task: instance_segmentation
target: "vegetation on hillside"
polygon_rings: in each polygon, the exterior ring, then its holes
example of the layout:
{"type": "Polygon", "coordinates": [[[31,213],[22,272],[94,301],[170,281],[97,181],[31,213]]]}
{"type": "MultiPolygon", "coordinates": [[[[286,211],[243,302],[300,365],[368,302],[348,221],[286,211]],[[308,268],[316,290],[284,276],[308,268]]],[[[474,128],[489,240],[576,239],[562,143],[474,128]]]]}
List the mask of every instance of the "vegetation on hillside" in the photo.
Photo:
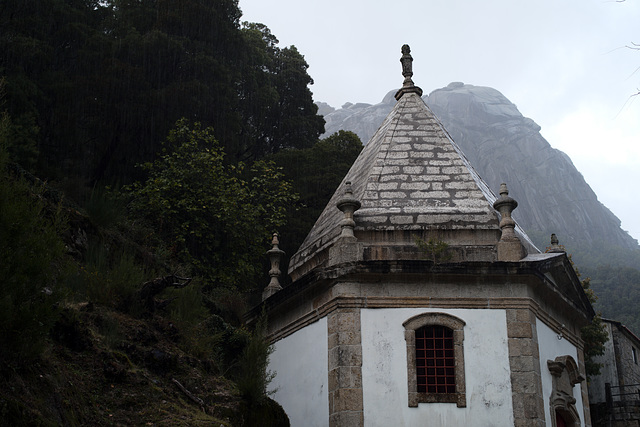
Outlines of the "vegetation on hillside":
{"type": "Polygon", "coordinates": [[[279,48],[277,40],[264,25],[240,22],[241,14],[237,0],[137,0],[45,0],[37,1],[7,0],[0,3],[0,75],[6,78],[5,108],[12,119],[9,150],[21,165],[45,179],[66,182],[68,190],[85,190],[100,182],[126,182],[142,176],[135,169],[136,164],[152,161],[169,131],[180,117],[213,128],[227,155],[226,162],[252,161],[285,148],[309,148],[324,130],[324,120],[318,115],[308,85],[312,83],[304,58],[294,46],[279,48]]]}
{"type": "MultiPolygon", "coordinates": [[[[621,322],[636,334],[640,335],[640,281],[640,249],[629,249],[603,244],[593,246],[583,245],[566,245],[567,251],[584,277],[589,278],[589,285],[596,296],[592,301],[595,309],[603,317],[621,322]]],[[[548,243],[548,236],[528,232],[529,236],[533,238],[535,244],[540,248],[546,247],[548,243]]]]}
{"type": "Polygon", "coordinates": [[[269,351],[263,326],[253,331],[243,324],[240,317],[245,300],[228,288],[214,288],[203,274],[184,279],[167,271],[197,272],[197,265],[166,250],[161,238],[135,239],[151,229],[132,214],[104,226],[102,217],[96,220],[84,210],[64,201],[52,202],[45,186],[7,160],[7,152],[2,144],[0,150],[0,252],[4,261],[0,265],[0,376],[8,386],[0,390],[0,415],[3,425],[139,425],[143,424],[184,425],[289,425],[286,416],[279,406],[267,398],[270,375],[266,370],[269,351]]]}
{"type": "Polygon", "coordinates": [[[60,236],[66,227],[63,213],[56,207],[47,210],[46,204],[42,199],[43,185],[29,185],[24,179],[8,176],[7,169],[7,152],[0,145],[0,260],[0,343],[0,360],[11,362],[30,361],[36,358],[42,353],[45,340],[60,310],[56,307],[61,298],[57,286],[65,272],[64,244],[60,236]]]}
{"type": "MultiPolygon", "coordinates": [[[[597,311],[590,324],[581,329],[581,336],[584,342],[585,371],[588,378],[595,376],[600,374],[602,365],[594,360],[595,357],[603,355],[605,350],[604,346],[608,339],[608,335],[606,331],[605,326],[602,321],[602,315],[597,311]]],[[[582,286],[591,304],[594,305],[598,298],[595,291],[591,287],[591,279],[588,277],[583,280],[581,274],[574,263],[574,268],[578,277],[581,279],[582,286]]]]}
{"type": "Polygon", "coordinates": [[[247,167],[243,163],[224,165],[224,152],[214,137],[212,128],[203,129],[199,123],[191,125],[183,118],[170,133],[162,153],[154,162],[142,165],[149,175],[144,182],[137,182],[125,189],[131,214],[145,221],[159,240],[170,243],[169,250],[176,259],[191,266],[194,274],[204,278],[214,288],[238,289],[249,290],[263,275],[255,261],[263,256],[265,243],[273,231],[284,225],[287,206],[297,200],[290,183],[284,180],[281,171],[272,163],[260,160],[247,167]]]}
{"type": "Polygon", "coordinates": [[[312,100],[306,61],[294,46],[282,48],[265,25],[242,22],[237,0],[128,1],[124,0],[45,0],[37,2],[10,0],[0,2],[0,256],[0,375],[7,386],[0,391],[0,420],[11,425],[288,425],[286,414],[268,396],[272,374],[266,370],[270,348],[264,335],[266,318],[254,325],[245,325],[242,317],[252,296],[261,292],[268,269],[264,255],[272,232],[279,228],[293,251],[363,146],[355,135],[345,132],[319,142],[324,122],[312,100]]]}
{"type": "Polygon", "coordinates": [[[637,335],[640,335],[640,270],[633,268],[626,267],[618,268],[609,265],[596,268],[592,275],[592,287],[598,296],[595,307],[602,312],[603,317],[621,322],[637,335]]]}
{"type": "Polygon", "coordinates": [[[591,287],[599,298],[593,303],[597,311],[601,312],[603,317],[621,322],[636,334],[640,336],[640,249],[633,250],[611,247],[601,247],[600,250],[595,249],[578,251],[576,255],[581,258],[582,271],[591,278],[591,287]]]}

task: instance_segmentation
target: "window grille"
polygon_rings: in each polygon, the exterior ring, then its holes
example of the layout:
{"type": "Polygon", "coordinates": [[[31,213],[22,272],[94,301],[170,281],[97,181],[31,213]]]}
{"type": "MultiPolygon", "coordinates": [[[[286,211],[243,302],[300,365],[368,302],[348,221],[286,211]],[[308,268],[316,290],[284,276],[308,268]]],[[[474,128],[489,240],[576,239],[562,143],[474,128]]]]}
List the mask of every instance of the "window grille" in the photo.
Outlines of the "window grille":
{"type": "Polygon", "coordinates": [[[453,334],[452,330],[443,326],[427,326],[416,330],[416,353],[417,385],[419,393],[443,393],[447,394],[456,392],[455,381],[455,364],[453,334]]]}
{"type": "Polygon", "coordinates": [[[459,407],[466,407],[466,393],[464,357],[464,321],[450,314],[438,312],[426,312],[412,317],[404,322],[407,360],[408,407],[416,407],[421,403],[454,403],[459,407]]]}

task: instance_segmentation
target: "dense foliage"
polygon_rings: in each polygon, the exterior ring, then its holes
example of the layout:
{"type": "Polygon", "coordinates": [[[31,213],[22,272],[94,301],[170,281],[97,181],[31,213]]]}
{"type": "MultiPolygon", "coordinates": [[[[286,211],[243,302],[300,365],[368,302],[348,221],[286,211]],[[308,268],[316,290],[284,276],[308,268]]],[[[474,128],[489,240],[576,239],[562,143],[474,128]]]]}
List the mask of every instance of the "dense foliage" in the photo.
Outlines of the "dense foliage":
{"type": "Polygon", "coordinates": [[[593,270],[591,284],[598,297],[595,307],[600,311],[604,317],[621,322],[637,335],[640,335],[640,270],[628,267],[615,267],[608,265],[599,267],[593,270]]]}
{"type": "MultiPolygon", "coordinates": [[[[619,321],[633,331],[636,335],[640,335],[640,282],[640,249],[630,249],[604,244],[590,245],[583,244],[569,246],[565,248],[584,276],[589,278],[589,286],[597,296],[593,300],[594,307],[604,318],[619,321]]],[[[535,233],[529,233],[538,247],[542,248],[548,245],[548,236],[542,236],[535,233]]]]}
{"type": "Polygon", "coordinates": [[[223,162],[224,152],[214,137],[212,128],[202,128],[199,122],[191,125],[185,120],[180,120],[167,138],[162,155],[155,162],[144,165],[148,178],[127,188],[126,194],[131,200],[130,207],[134,216],[144,219],[170,248],[172,255],[179,261],[192,267],[194,273],[204,278],[214,287],[252,289],[263,275],[260,262],[270,235],[285,223],[286,208],[296,199],[289,183],[283,180],[281,171],[272,163],[263,160],[257,161],[247,168],[244,164],[227,165],[223,162]]]}
{"type": "Polygon", "coordinates": [[[45,202],[41,197],[42,185],[35,186],[28,183],[18,175],[7,170],[7,154],[0,143],[0,360],[27,362],[37,358],[43,349],[45,340],[58,314],[57,302],[62,298],[59,283],[65,273],[64,244],[60,235],[65,228],[64,216],[57,210],[47,211],[45,202]]]}
{"type": "MultiPolygon", "coordinates": [[[[254,333],[240,324],[232,306],[243,303],[242,296],[221,292],[202,293],[206,281],[200,276],[183,289],[162,289],[150,299],[143,292],[150,284],[165,282],[174,275],[149,280],[164,272],[169,263],[184,271],[192,269],[189,260],[167,263],[167,256],[157,252],[161,246],[140,245],[143,239],[129,240],[147,229],[133,216],[103,225],[66,203],[51,203],[52,191],[14,163],[8,162],[4,143],[0,145],[0,285],[0,377],[11,386],[0,391],[0,419],[7,425],[47,425],[53,422],[68,425],[94,425],[162,423],[177,424],[200,421],[209,425],[289,425],[286,416],[278,404],[266,398],[270,376],[266,369],[270,347],[264,336],[264,326],[254,333]],[[189,395],[183,384],[207,399],[202,407],[187,403],[175,394],[176,384],[189,395]]],[[[260,188],[261,179],[278,180],[277,175],[266,174],[249,183],[227,175],[238,184],[228,189],[246,195],[248,191],[238,187],[260,188]]],[[[198,129],[179,148],[197,140],[206,130],[198,129]]],[[[175,195],[175,201],[190,207],[188,198],[175,195]]],[[[198,220],[196,216],[186,211],[185,221],[198,220]]],[[[250,257],[250,250],[240,249],[240,257],[250,257]]],[[[172,138],[187,128],[183,126],[172,133],[172,138]]],[[[213,202],[228,206],[228,202],[218,199],[213,202]]],[[[258,213],[269,210],[256,205],[258,213]]],[[[269,189],[259,197],[266,200],[269,189]]],[[[215,146],[215,140],[205,140],[215,146]]]]}
{"type": "MultiPolygon", "coordinates": [[[[154,419],[144,404],[169,391],[157,378],[168,375],[192,379],[217,375],[236,382],[223,386],[242,400],[239,407],[223,409],[240,417],[238,425],[262,425],[267,415],[287,424],[281,408],[265,397],[270,376],[266,371],[269,347],[260,328],[255,334],[241,324],[248,291],[260,290],[265,279],[264,256],[271,234],[297,212],[296,195],[278,167],[262,158],[283,150],[310,150],[317,142],[325,124],[312,100],[306,61],[294,46],[282,48],[264,24],[241,23],[237,0],[57,0],[25,1],[0,1],[0,252],[4,260],[0,267],[0,376],[22,386],[19,397],[0,392],[0,413],[17,423],[35,416],[36,423],[53,416],[62,424],[94,423],[106,404],[93,402],[93,395],[119,402],[113,383],[138,393],[135,415],[119,403],[120,423],[144,413],[154,419]],[[39,358],[37,366],[51,365],[58,377],[38,380],[54,389],[44,394],[69,397],[51,408],[31,386],[29,362],[39,358]],[[171,289],[175,272],[194,276],[185,289],[171,289]],[[151,297],[144,292],[156,283],[170,283],[151,297]],[[104,190],[106,182],[125,186],[122,191],[104,190]],[[91,382],[85,383],[81,369],[91,369],[91,382]]],[[[214,408],[206,403],[206,420],[218,426],[214,408]]]]}
{"type": "Polygon", "coordinates": [[[288,214],[289,221],[286,229],[281,230],[280,247],[290,255],[298,249],[312,226],[347,173],[363,147],[362,143],[355,133],[348,131],[340,131],[321,140],[311,147],[306,149],[291,149],[283,150],[270,157],[276,164],[283,168],[283,172],[286,178],[292,182],[294,192],[300,195],[299,204],[290,206],[288,214]]]}
{"type": "MultiPolygon", "coordinates": [[[[587,377],[592,377],[600,374],[602,365],[594,360],[595,356],[600,356],[604,354],[605,349],[604,345],[608,339],[608,335],[606,331],[604,323],[602,321],[602,315],[597,311],[590,324],[581,329],[581,336],[584,341],[585,370],[587,377]]],[[[588,298],[592,305],[598,300],[596,294],[591,287],[591,278],[586,278],[581,280],[582,286],[588,298]]],[[[579,278],[581,275],[576,267],[576,272],[579,278]]]]}
{"type": "Polygon", "coordinates": [[[137,0],[45,0],[37,1],[7,0],[0,3],[0,75],[6,78],[5,108],[13,119],[11,151],[20,163],[42,176],[70,182],[128,181],[135,176],[134,164],[152,160],[163,139],[176,121],[182,117],[213,127],[227,154],[227,161],[252,160],[287,147],[305,148],[312,145],[323,131],[324,122],[312,101],[306,62],[294,46],[280,49],[267,27],[256,24],[240,24],[241,13],[236,0],[137,0]]]}

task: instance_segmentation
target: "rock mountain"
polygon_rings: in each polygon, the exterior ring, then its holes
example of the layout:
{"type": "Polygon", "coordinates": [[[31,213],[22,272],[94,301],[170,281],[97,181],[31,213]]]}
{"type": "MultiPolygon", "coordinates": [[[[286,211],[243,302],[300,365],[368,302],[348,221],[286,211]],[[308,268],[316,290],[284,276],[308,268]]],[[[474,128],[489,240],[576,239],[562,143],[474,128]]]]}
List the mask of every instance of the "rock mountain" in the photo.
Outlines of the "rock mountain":
{"type": "MultiPolygon", "coordinates": [[[[480,175],[497,194],[501,182],[507,182],[512,197],[520,203],[513,217],[529,234],[542,251],[548,246],[550,234],[555,232],[569,251],[579,247],[588,251],[603,247],[619,247],[625,249],[638,249],[638,242],[621,228],[619,219],[597,199],[596,195],[565,153],[552,147],[540,134],[540,127],[532,120],[523,116],[512,102],[495,89],[456,82],[423,96],[424,101],[440,120],[480,175]]],[[[318,103],[319,113],[324,115],[326,122],[326,136],[342,129],[354,131],[365,144],[375,132],[395,104],[394,89],[379,104],[347,103],[337,110],[325,103],[318,103]]]]}

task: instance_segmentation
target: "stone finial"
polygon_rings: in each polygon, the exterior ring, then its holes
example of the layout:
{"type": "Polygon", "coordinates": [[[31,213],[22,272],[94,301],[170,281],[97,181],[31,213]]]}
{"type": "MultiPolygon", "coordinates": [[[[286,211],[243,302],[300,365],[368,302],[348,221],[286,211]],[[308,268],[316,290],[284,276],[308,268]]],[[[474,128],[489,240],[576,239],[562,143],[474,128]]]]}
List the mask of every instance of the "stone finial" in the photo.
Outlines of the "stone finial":
{"type": "Polygon", "coordinates": [[[413,76],[412,65],[413,59],[410,53],[410,48],[408,44],[404,44],[401,49],[402,56],[400,60],[402,67],[402,74],[404,78],[403,85],[402,87],[395,95],[396,100],[398,100],[406,93],[416,93],[420,96],[422,96],[422,89],[414,85],[411,77],[413,76]]]}
{"type": "Polygon", "coordinates": [[[354,229],[356,224],[354,220],[354,212],[361,207],[361,203],[353,196],[353,192],[350,181],[345,182],[345,188],[343,196],[336,204],[337,208],[344,213],[344,217],[340,223],[341,229],[341,233],[334,243],[329,249],[329,258],[326,264],[329,266],[360,261],[363,259],[364,247],[363,243],[358,241],[354,234],[354,229]]]}
{"type": "Polygon", "coordinates": [[[515,223],[511,216],[512,212],[518,206],[517,201],[508,196],[509,192],[505,183],[502,183],[500,187],[500,197],[494,202],[493,206],[501,215],[501,220],[499,225],[502,231],[501,241],[511,241],[519,239],[514,233],[515,223]]]}
{"type": "Polygon", "coordinates": [[[348,238],[355,239],[354,232],[355,224],[353,213],[361,207],[361,203],[353,197],[353,193],[350,180],[345,183],[345,191],[343,196],[336,204],[337,208],[344,213],[344,218],[341,222],[341,238],[348,238]]]}
{"type": "Polygon", "coordinates": [[[547,248],[546,252],[549,253],[566,253],[565,249],[563,245],[559,245],[559,241],[556,235],[557,234],[551,234],[551,238],[550,240],[551,244],[552,245],[547,248]]]}
{"type": "Polygon", "coordinates": [[[501,220],[499,224],[502,233],[501,238],[498,244],[498,261],[519,261],[522,257],[522,246],[518,237],[515,233],[515,226],[516,224],[511,215],[518,205],[517,201],[508,196],[509,192],[505,183],[502,183],[500,187],[500,197],[494,202],[493,207],[501,214],[501,220]]]}
{"type": "Polygon", "coordinates": [[[405,78],[402,86],[413,86],[414,84],[411,78],[413,76],[412,67],[413,58],[410,54],[410,48],[408,44],[404,44],[401,49],[402,56],[400,60],[403,70],[402,74],[405,78]]]}
{"type": "Polygon", "coordinates": [[[262,294],[262,299],[263,301],[282,289],[278,278],[281,273],[280,268],[280,261],[285,252],[278,248],[279,242],[278,233],[273,233],[272,248],[267,253],[270,261],[271,267],[269,274],[271,278],[269,284],[265,288],[262,294]]]}

